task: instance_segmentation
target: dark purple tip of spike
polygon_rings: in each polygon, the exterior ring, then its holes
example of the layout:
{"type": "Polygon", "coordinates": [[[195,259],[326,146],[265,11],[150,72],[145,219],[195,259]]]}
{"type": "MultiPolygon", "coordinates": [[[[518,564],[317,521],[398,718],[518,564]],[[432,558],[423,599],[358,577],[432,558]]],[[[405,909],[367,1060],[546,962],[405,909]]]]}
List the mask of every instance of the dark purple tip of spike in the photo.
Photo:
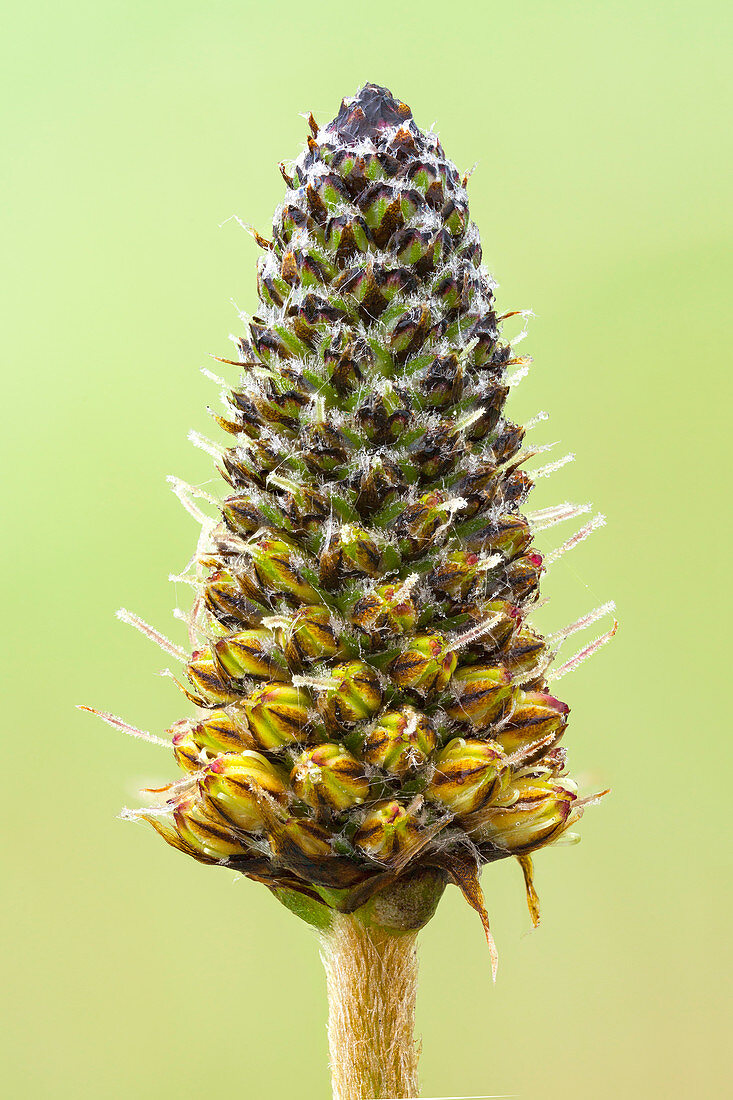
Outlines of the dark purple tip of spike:
{"type": "Polygon", "coordinates": [[[412,112],[407,105],[395,99],[390,90],[369,82],[361,88],[353,98],[343,100],[338,115],[325,129],[336,133],[346,143],[356,143],[366,138],[378,143],[383,131],[390,129],[412,120],[412,112]]]}

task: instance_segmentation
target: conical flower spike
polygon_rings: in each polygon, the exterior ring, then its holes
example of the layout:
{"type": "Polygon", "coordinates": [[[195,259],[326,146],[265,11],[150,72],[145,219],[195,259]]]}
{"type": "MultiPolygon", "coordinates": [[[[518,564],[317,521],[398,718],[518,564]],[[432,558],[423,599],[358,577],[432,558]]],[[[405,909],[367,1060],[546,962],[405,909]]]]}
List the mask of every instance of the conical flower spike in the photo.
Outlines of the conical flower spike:
{"type": "MultiPolygon", "coordinates": [[[[545,568],[533,535],[554,517],[575,513],[573,504],[524,512],[534,479],[560,469],[566,460],[534,460],[539,448],[510,417],[506,402],[524,364],[503,332],[506,309],[498,307],[469,207],[466,178],[447,157],[435,132],[419,128],[409,107],[384,88],[368,83],[323,127],[310,116],[304,149],[293,163],[280,166],[285,188],[267,235],[254,234],[263,251],[257,266],[258,303],[238,340],[236,362],[226,359],[220,446],[195,437],[213,456],[225,481],[222,502],[206,517],[178,485],[179,495],[203,528],[189,579],[195,587],[189,633],[204,640],[189,657],[150,628],[146,632],[184,662],[187,698],[201,710],[170,729],[181,781],[165,789],[171,803],[129,816],[146,819],[172,846],[203,863],[225,863],[262,884],[325,936],[331,988],[334,1079],[338,1100],[418,1095],[411,1030],[415,932],[430,918],[447,883],[456,884],[479,917],[496,962],[479,876],[483,864],[516,855],[531,886],[530,854],[563,834],[585,806],[565,776],[568,705],[546,692],[561,631],[550,645],[531,622],[545,568]]],[[[156,741],[113,716],[102,715],[113,726],[156,741]]],[[[577,654],[558,670],[564,675],[579,664],[577,654]]]]}

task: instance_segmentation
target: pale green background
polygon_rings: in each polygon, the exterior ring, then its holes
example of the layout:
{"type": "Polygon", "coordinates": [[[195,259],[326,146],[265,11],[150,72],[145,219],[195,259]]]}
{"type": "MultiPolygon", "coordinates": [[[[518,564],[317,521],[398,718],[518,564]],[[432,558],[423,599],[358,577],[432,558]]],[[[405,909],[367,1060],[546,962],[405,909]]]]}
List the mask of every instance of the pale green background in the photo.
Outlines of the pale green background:
{"type": "Polygon", "coordinates": [[[148,832],[115,818],[140,785],[174,774],[165,751],[126,739],[72,709],[77,701],[106,708],[158,733],[187,710],[172,684],[154,675],[166,660],[112,614],[122,604],[181,636],[168,614],[177,596],[167,579],[193,552],[194,526],[164,486],[168,472],[208,484],[210,462],[185,441],[190,426],[213,433],[204,408],[217,391],[199,372],[241,327],[233,305],[253,309],[256,245],[230,217],[236,213],[265,232],[283,189],[276,162],[298,154],[309,108],[323,124],[366,79],[390,85],[426,126],[435,120],[448,153],[463,170],[480,162],[469,188],[487,262],[499,279],[501,306],[534,308],[528,349],[536,364],[513,400],[516,417],[551,411],[533,438],[561,441],[579,460],[536,491],[535,505],[593,498],[610,524],[547,576],[545,621],[557,625],[614,596],[622,624],[613,646],[561,685],[574,710],[567,742],[587,789],[611,784],[614,795],[584,819],[580,847],[545,852],[536,861],[544,924],[530,935],[518,868],[511,862],[488,869],[483,880],[502,961],[495,989],[479,922],[451,889],[423,937],[419,1010],[425,1095],[500,1093],[524,1098],[705,1097],[723,1094],[730,1033],[724,1000],[731,892],[722,834],[729,818],[728,640],[730,395],[726,336],[730,105],[725,105],[727,4],[659,2],[403,3],[82,2],[15,5],[3,29],[2,142],[8,165],[4,228],[3,480],[9,491],[2,544],[5,675],[3,815],[5,1018],[0,1029],[8,1096],[67,1098],[327,1097],[325,998],[315,937],[256,885],[187,861],[148,832]]]}

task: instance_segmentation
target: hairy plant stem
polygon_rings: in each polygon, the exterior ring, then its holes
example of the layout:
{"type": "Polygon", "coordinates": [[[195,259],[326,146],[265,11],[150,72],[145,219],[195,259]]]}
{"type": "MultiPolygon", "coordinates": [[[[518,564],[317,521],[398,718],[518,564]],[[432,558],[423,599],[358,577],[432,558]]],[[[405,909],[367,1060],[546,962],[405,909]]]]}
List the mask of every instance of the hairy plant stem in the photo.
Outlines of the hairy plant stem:
{"type": "Polygon", "coordinates": [[[419,1050],[414,1038],[414,1022],[417,975],[416,932],[390,934],[372,925],[367,926],[354,916],[335,914],[332,925],[322,938],[322,956],[326,971],[329,1006],[329,1040],[334,1100],[373,1100],[377,1098],[410,1098],[419,1096],[417,1068],[419,1050]]]}

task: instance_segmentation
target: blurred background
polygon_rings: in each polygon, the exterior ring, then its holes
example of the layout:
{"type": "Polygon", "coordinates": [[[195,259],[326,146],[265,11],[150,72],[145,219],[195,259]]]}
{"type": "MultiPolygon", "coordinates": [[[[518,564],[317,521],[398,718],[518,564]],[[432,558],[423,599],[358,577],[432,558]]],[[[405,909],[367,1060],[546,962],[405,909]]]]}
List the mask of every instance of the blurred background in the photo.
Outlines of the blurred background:
{"type": "MultiPolygon", "coordinates": [[[[482,880],[502,961],[494,988],[480,923],[452,888],[422,936],[419,1014],[425,1096],[503,1094],[529,1099],[713,1096],[724,1091],[723,1052],[729,1040],[723,973],[729,941],[730,867],[722,837],[727,818],[725,599],[730,588],[724,464],[730,453],[730,389],[724,323],[730,295],[730,103],[726,104],[726,4],[722,2],[515,2],[319,4],[133,0],[29,2],[4,17],[1,108],[5,157],[2,434],[6,529],[2,545],[6,688],[2,943],[6,1016],[0,1031],[7,1094],[19,1097],[328,1097],[326,1003],[316,937],[257,885],[193,863],[117,815],[143,785],[164,783],[175,771],[164,749],[128,740],[73,708],[88,702],[159,734],[188,709],[172,683],[155,675],[167,659],[113,615],[124,605],[183,641],[170,612],[189,595],[167,581],[192,554],[197,530],[164,484],[170,472],[218,492],[209,459],[186,441],[190,427],[214,434],[205,410],[218,391],[200,372],[242,327],[236,309],[254,309],[256,245],[232,215],[266,233],[284,188],[276,164],[299,154],[309,109],[323,125],[362,82],[384,83],[411,105],[418,124],[436,124],[448,154],[463,171],[479,162],[468,189],[502,307],[534,310],[526,350],[536,363],[511,400],[515,419],[551,412],[531,437],[577,453],[577,461],[538,486],[532,506],[593,499],[609,525],[551,569],[543,622],[557,627],[613,597],[622,623],[614,643],[561,684],[574,713],[566,741],[586,791],[611,785],[613,794],[583,819],[581,846],[545,851],[535,860],[543,924],[530,934],[519,869],[512,860],[488,868],[482,880]]],[[[572,532],[560,527],[541,539],[548,549],[572,532]]]]}

